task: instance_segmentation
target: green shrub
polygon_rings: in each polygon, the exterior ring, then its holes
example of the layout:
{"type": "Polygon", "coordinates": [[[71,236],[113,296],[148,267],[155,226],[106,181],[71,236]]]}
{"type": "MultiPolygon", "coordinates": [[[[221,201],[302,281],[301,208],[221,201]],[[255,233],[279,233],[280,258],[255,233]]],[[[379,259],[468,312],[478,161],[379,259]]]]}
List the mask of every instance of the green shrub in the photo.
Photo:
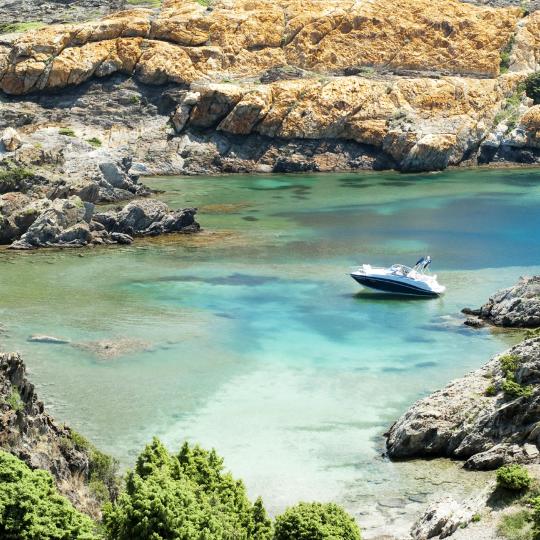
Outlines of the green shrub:
{"type": "Polygon", "coordinates": [[[531,397],[533,393],[533,388],[529,385],[521,385],[513,380],[507,379],[502,383],[502,389],[506,396],[511,398],[522,397],[531,397]]]}
{"type": "Polygon", "coordinates": [[[98,148],[102,146],[102,142],[99,138],[95,137],[91,137],[93,138],[87,139],[87,142],[93,146],[93,147],[98,148]]]}
{"type": "Polygon", "coordinates": [[[532,509],[532,517],[534,537],[536,539],[540,537],[540,495],[530,500],[530,504],[532,509]]]}
{"type": "Polygon", "coordinates": [[[161,0],[127,0],[127,3],[131,5],[141,6],[149,6],[156,7],[156,8],[161,6],[161,0]]]}
{"type": "Polygon", "coordinates": [[[0,170],[0,194],[12,191],[25,191],[32,183],[35,177],[34,173],[29,169],[23,168],[10,163],[7,168],[0,170]]]}
{"type": "Polygon", "coordinates": [[[491,397],[496,395],[497,393],[496,386],[495,388],[494,384],[491,384],[485,389],[484,394],[486,396],[491,397]]]}
{"type": "Polygon", "coordinates": [[[531,74],[526,78],[524,82],[525,90],[526,95],[533,100],[534,104],[540,104],[540,71],[531,74]]]}
{"type": "Polygon", "coordinates": [[[532,484],[532,479],[525,468],[518,464],[513,464],[501,467],[497,471],[496,478],[498,487],[514,491],[521,491],[526,489],[532,484]]]}
{"type": "Polygon", "coordinates": [[[6,401],[7,404],[15,411],[19,411],[24,408],[24,404],[20,396],[19,389],[15,386],[13,386],[11,392],[6,401]]]}
{"type": "Polygon", "coordinates": [[[515,40],[513,35],[504,48],[500,53],[500,74],[508,72],[510,64],[510,59],[515,40]]]}
{"type": "Polygon", "coordinates": [[[513,378],[517,369],[519,365],[519,358],[515,355],[506,354],[499,358],[500,365],[505,377],[509,378],[513,378]]]}
{"type": "Polygon", "coordinates": [[[477,513],[476,513],[472,516],[471,520],[473,523],[480,522],[481,520],[481,515],[477,513]]]}
{"type": "Polygon", "coordinates": [[[137,460],[135,469],[126,475],[125,490],[114,503],[107,503],[103,510],[103,522],[108,538],[116,540],[145,540],[153,538],[180,538],[184,540],[221,539],[270,540],[272,536],[272,527],[260,499],[254,504],[249,503],[243,483],[223,471],[223,461],[213,450],[209,452],[197,446],[191,447],[186,442],[178,455],[171,455],[157,438],[143,450],[137,460]]]}
{"type": "Polygon", "coordinates": [[[286,510],[282,515],[276,518],[274,540],[360,540],[360,531],[354,519],[339,506],[332,503],[325,504],[319,503],[306,503],[302,502],[286,510]]]}
{"type": "Polygon", "coordinates": [[[62,135],[71,137],[75,137],[75,133],[73,129],[69,128],[60,128],[59,130],[59,134],[62,135]]]}
{"type": "Polygon", "coordinates": [[[507,540],[533,540],[534,537],[532,528],[531,513],[527,510],[519,510],[519,511],[503,515],[497,527],[497,531],[498,535],[507,540]]]}
{"type": "Polygon", "coordinates": [[[33,471],[25,464],[13,455],[0,450],[0,538],[24,540],[98,540],[94,530],[94,525],[90,519],[73,508],[69,501],[58,493],[50,473],[42,470],[33,471]]]}

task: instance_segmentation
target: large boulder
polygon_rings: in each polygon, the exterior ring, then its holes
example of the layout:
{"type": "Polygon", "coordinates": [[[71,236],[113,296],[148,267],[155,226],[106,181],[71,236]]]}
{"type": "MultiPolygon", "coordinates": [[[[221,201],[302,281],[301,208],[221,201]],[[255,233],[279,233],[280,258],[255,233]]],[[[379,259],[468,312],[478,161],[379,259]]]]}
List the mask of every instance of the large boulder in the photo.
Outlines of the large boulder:
{"type": "Polygon", "coordinates": [[[452,382],[443,389],[417,402],[392,426],[387,434],[386,445],[388,456],[398,459],[420,457],[447,457],[466,460],[465,467],[473,469],[494,469],[507,462],[538,463],[540,459],[540,338],[531,338],[491,359],[484,367],[452,382]]]}
{"type": "Polygon", "coordinates": [[[92,240],[89,225],[94,206],[89,203],[83,203],[79,197],[74,196],[67,199],[61,199],[38,201],[42,210],[19,240],[12,243],[10,247],[14,249],[30,249],[40,247],[67,246],[82,246],[87,244],[92,240]]]}
{"type": "Polygon", "coordinates": [[[18,149],[22,144],[22,140],[19,134],[15,129],[9,127],[5,129],[0,137],[0,141],[7,152],[12,152],[18,149]]]}
{"type": "MultiPolygon", "coordinates": [[[[479,309],[464,308],[464,313],[497,326],[510,327],[520,327],[531,328],[540,327],[540,275],[530,277],[521,277],[515,285],[497,292],[479,309]]],[[[467,323],[474,326],[474,319],[469,319],[467,323]]]]}
{"type": "Polygon", "coordinates": [[[132,236],[144,236],[175,232],[195,232],[201,227],[195,220],[196,209],[190,208],[175,211],[171,209],[163,202],[151,199],[133,201],[120,210],[95,214],[93,219],[104,226],[109,233],[123,233],[132,236]]]}

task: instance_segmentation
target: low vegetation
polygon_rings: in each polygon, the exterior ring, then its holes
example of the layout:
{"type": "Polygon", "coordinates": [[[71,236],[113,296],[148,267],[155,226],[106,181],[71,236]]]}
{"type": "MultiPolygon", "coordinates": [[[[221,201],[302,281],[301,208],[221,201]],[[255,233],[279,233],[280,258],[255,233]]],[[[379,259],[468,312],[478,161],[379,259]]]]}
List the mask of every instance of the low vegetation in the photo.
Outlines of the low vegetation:
{"type": "Polygon", "coordinates": [[[168,538],[181,540],[360,540],[360,531],[353,518],[336,504],[300,503],[288,509],[272,523],[260,498],[253,503],[248,498],[244,484],[224,470],[223,459],[213,450],[209,451],[185,443],[177,454],[171,454],[158,439],[154,439],[138,457],[134,470],[127,473],[122,492],[110,498],[111,483],[118,488],[116,462],[96,449],[87,439],[74,431],[62,443],[64,450],[73,448],[90,452],[90,488],[97,482],[104,493],[103,522],[96,524],[75,509],[70,502],[57,492],[51,475],[45,471],[33,471],[20,460],[10,454],[0,451],[0,538],[24,540],[156,540],[168,538]]]}
{"type": "Polygon", "coordinates": [[[103,503],[115,499],[119,491],[119,484],[118,473],[119,465],[117,460],[99,450],[87,439],[75,430],[70,430],[70,437],[64,437],[60,444],[65,452],[74,449],[87,453],[89,460],[89,472],[88,476],[90,489],[99,501],[103,503]]]}
{"type": "Polygon", "coordinates": [[[98,148],[102,146],[102,142],[99,138],[95,137],[91,137],[93,138],[87,139],[86,143],[87,142],[91,145],[96,148],[98,148]]]}
{"type": "Polygon", "coordinates": [[[68,539],[89,540],[97,540],[96,527],[90,518],[77,511],[68,500],[59,494],[50,473],[40,470],[33,471],[19,459],[4,451],[0,451],[0,537],[7,539],[30,540],[68,539]]]}
{"type": "Polygon", "coordinates": [[[525,508],[511,513],[503,515],[497,527],[497,532],[499,536],[507,540],[534,540],[533,522],[532,521],[531,512],[525,508]]]}
{"type": "Polygon", "coordinates": [[[516,380],[516,372],[519,366],[519,358],[514,355],[504,355],[499,358],[500,365],[504,375],[504,380],[501,387],[506,397],[513,398],[524,396],[524,397],[528,397],[532,396],[533,390],[531,386],[519,384],[516,380]]]}
{"type": "Polygon", "coordinates": [[[11,391],[10,395],[7,397],[6,402],[14,411],[20,411],[23,409],[24,405],[19,392],[18,387],[14,386],[11,391]]]}
{"type": "Polygon", "coordinates": [[[105,505],[103,521],[108,537],[118,540],[145,540],[149,538],[182,538],[186,540],[197,540],[201,538],[243,538],[257,540],[271,539],[272,527],[260,500],[253,504],[248,500],[244,485],[223,470],[223,460],[213,451],[207,451],[197,446],[184,445],[178,454],[172,456],[158,439],[154,439],[139,456],[134,470],[127,474],[124,491],[115,502],[105,505]]]}
{"type": "Polygon", "coordinates": [[[161,6],[161,0],[127,0],[127,4],[131,5],[140,6],[148,6],[157,8],[161,6]]]}
{"type": "Polygon", "coordinates": [[[59,130],[59,134],[62,135],[71,137],[75,137],[75,133],[73,129],[69,128],[60,128],[59,130]]]}
{"type": "Polygon", "coordinates": [[[44,26],[44,23],[40,22],[20,22],[16,23],[8,23],[0,24],[0,34],[12,33],[19,32],[25,32],[30,30],[39,28],[44,26]]]}
{"type": "Polygon", "coordinates": [[[360,540],[360,531],[353,518],[346,513],[341,507],[331,503],[326,504],[316,503],[301,503],[287,510],[276,518],[274,540],[303,540],[326,539],[355,540],[360,540]]]}
{"type": "Polygon", "coordinates": [[[29,169],[13,165],[8,163],[6,168],[0,170],[0,194],[1,194],[13,191],[18,191],[25,192],[32,184],[34,177],[34,173],[29,169]]]}
{"type": "Polygon", "coordinates": [[[535,105],[540,104],[540,71],[531,74],[526,78],[524,82],[524,86],[525,92],[528,97],[532,99],[535,105]]]}
{"type": "Polygon", "coordinates": [[[519,111],[523,94],[525,90],[524,85],[520,84],[516,89],[505,101],[501,109],[494,118],[494,124],[495,126],[503,122],[507,125],[508,129],[512,131],[516,125],[521,112],[519,111]]]}
{"type": "Polygon", "coordinates": [[[527,470],[522,466],[518,464],[512,464],[498,468],[496,476],[497,486],[512,491],[523,491],[529,488],[532,483],[532,479],[527,470]]]}
{"type": "Polygon", "coordinates": [[[508,72],[510,65],[511,53],[514,45],[515,39],[513,35],[506,45],[502,50],[500,54],[500,73],[503,74],[508,72]]]}

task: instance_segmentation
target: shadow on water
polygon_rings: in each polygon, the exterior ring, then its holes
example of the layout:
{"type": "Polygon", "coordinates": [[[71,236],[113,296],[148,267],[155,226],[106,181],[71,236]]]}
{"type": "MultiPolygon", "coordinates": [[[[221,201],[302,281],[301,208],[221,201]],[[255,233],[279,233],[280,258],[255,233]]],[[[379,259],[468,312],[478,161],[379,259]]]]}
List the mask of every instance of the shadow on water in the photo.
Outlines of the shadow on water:
{"type": "Polygon", "coordinates": [[[408,302],[437,300],[437,297],[421,296],[417,296],[404,294],[392,293],[369,291],[361,291],[349,296],[362,301],[368,300],[379,301],[385,301],[408,302]]]}

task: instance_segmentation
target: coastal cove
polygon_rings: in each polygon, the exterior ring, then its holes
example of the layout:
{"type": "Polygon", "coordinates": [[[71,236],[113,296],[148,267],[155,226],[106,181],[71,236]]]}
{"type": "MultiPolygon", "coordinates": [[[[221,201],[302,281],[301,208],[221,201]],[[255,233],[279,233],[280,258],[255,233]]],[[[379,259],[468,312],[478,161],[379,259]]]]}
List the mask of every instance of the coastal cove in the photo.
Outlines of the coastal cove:
{"type": "Polygon", "coordinates": [[[368,539],[378,533],[407,531],[414,513],[421,511],[432,493],[472,491],[482,475],[463,472],[458,465],[446,461],[393,463],[381,457],[384,431],[412,402],[486,362],[490,356],[519,341],[520,334],[464,327],[461,307],[481,304],[492,292],[515,282],[520,275],[537,273],[540,248],[534,233],[540,226],[540,172],[526,169],[478,170],[404,176],[395,173],[149,178],[144,180],[172,208],[196,206],[203,232],[193,236],[173,235],[141,240],[128,247],[18,253],[0,251],[2,299],[0,341],[3,350],[19,350],[25,356],[31,378],[52,415],[79,430],[128,467],[144,444],[156,434],[174,449],[185,439],[218,449],[235,475],[244,478],[251,496],[261,495],[272,514],[299,500],[332,500],[343,504],[360,522],[368,539]],[[363,292],[346,273],[361,262],[411,264],[427,252],[434,258],[434,271],[449,291],[441,300],[404,300],[363,292]],[[70,343],[28,342],[30,335],[56,336],[70,343]]]}

